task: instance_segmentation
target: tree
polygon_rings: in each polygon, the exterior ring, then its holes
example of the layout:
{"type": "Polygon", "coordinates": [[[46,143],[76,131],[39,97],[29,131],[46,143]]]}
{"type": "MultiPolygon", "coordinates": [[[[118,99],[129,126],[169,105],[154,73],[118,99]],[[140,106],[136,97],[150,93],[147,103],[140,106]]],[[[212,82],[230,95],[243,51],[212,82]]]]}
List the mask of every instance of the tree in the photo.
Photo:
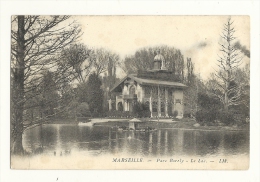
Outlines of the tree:
{"type": "Polygon", "coordinates": [[[31,83],[30,90],[26,90],[25,93],[25,102],[24,109],[25,113],[24,122],[24,127],[27,126],[28,122],[31,124],[36,121],[35,119],[37,118],[54,117],[56,112],[55,110],[58,106],[58,105],[60,98],[55,80],[54,81],[53,73],[49,71],[48,71],[44,73],[42,80],[40,80],[40,84],[38,86],[36,81],[36,83],[31,83]]]}
{"type": "Polygon", "coordinates": [[[177,79],[178,80],[182,82],[184,81],[184,58],[180,50],[173,48],[175,47],[161,46],[157,46],[155,47],[142,48],[142,49],[136,51],[134,55],[128,56],[125,58],[124,62],[124,66],[123,68],[125,72],[129,74],[133,73],[137,73],[138,69],[139,70],[145,71],[153,69],[153,63],[155,55],[156,57],[156,52],[159,48],[161,53],[164,57],[166,61],[166,66],[170,72],[171,71],[172,71],[177,79]]]}
{"type": "Polygon", "coordinates": [[[70,16],[14,16],[12,19],[11,42],[11,85],[12,89],[11,98],[11,111],[12,115],[11,122],[12,152],[17,154],[21,154],[24,152],[22,144],[22,135],[25,128],[34,125],[24,125],[24,118],[25,92],[31,89],[30,87],[31,83],[41,79],[41,73],[44,71],[55,67],[57,62],[55,55],[60,52],[63,48],[72,43],[80,36],[81,29],[79,27],[75,22],[66,23],[70,16]]]}
{"type": "Polygon", "coordinates": [[[242,93],[240,84],[230,84],[235,81],[235,75],[234,73],[240,64],[241,64],[242,58],[239,53],[241,53],[240,52],[233,43],[233,42],[236,38],[234,36],[235,30],[233,26],[232,27],[233,22],[231,22],[231,18],[230,17],[225,25],[224,23],[224,28],[222,32],[221,39],[222,37],[222,42],[219,42],[221,55],[219,56],[218,63],[219,70],[216,71],[216,74],[215,87],[212,87],[212,93],[223,103],[224,109],[224,110],[228,112],[229,106],[238,105],[241,103],[241,97],[242,93]]]}
{"type": "Polygon", "coordinates": [[[119,55],[116,54],[104,49],[105,48],[101,48],[93,50],[90,53],[90,58],[93,63],[93,66],[97,75],[99,75],[110,70],[114,67],[118,65],[119,63],[119,55]]]}
{"type": "Polygon", "coordinates": [[[103,95],[103,91],[101,88],[102,83],[100,79],[96,73],[95,72],[91,74],[90,75],[87,83],[87,87],[86,92],[90,111],[92,112],[94,116],[97,115],[99,114],[97,113],[102,113],[103,95]]]}
{"type": "Polygon", "coordinates": [[[48,72],[44,73],[42,84],[40,87],[41,92],[40,109],[40,118],[44,118],[54,116],[55,114],[55,110],[58,106],[58,103],[60,99],[59,97],[60,97],[58,93],[56,83],[54,79],[53,75],[50,71],[46,71],[48,72]]]}
{"type": "Polygon", "coordinates": [[[193,71],[194,69],[194,64],[191,60],[191,58],[187,58],[186,66],[187,68],[187,76],[185,80],[185,84],[188,86],[184,91],[184,103],[185,107],[184,108],[185,116],[194,116],[196,111],[198,110],[198,93],[202,91],[203,89],[204,84],[201,81],[199,77],[200,76],[196,76],[193,71]]]}
{"type": "Polygon", "coordinates": [[[75,79],[79,82],[85,82],[87,78],[90,73],[92,66],[92,60],[89,55],[91,51],[83,44],[73,44],[68,47],[63,49],[60,56],[61,61],[59,63],[59,69],[61,70],[60,73],[68,76],[65,78],[71,77],[70,80],[74,80],[75,79]]]}
{"type": "Polygon", "coordinates": [[[186,62],[187,66],[187,84],[189,85],[193,83],[194,82],[194,78],[195,76],[193,71],[194,69],[194,64],[191,60],[191,58],[187,58],[187,64],[186,62]]]}

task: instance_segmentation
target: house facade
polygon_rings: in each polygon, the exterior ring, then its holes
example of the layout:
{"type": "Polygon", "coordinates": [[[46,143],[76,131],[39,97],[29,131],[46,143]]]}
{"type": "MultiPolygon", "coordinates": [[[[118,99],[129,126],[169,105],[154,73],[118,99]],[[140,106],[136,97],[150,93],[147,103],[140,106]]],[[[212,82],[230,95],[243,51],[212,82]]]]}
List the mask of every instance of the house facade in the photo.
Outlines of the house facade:
{"type": "Polygon", "coordinates": [[[174,115],[182,119],[184,110],[183,101],[183,91],[186,87],[185,85],[175,80],[176,77],[173,72],[167,70],[164,58],[158,50],[158,54],[154,57],[153,66],[153,70],[144,71],[140,71],[136,74],[130,74],[125,77],[111,89],[111,92],[114,92],[116,96],[114,101],[110,99],[109,102],[109,110],[113,109],[112,108],[112,102],[115,102],[115,109],[119,111],[133,111],[133,107],[136,102],[140,102],[145,104],[149,109],[152,117],[169,117],[174,115]]]}

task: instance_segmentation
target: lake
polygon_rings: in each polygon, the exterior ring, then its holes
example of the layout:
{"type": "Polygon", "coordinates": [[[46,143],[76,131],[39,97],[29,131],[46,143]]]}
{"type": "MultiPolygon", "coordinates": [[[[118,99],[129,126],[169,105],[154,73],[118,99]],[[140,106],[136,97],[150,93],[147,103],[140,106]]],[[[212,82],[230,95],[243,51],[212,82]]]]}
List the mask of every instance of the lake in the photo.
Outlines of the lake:
{"type": "Polygon", "coordinates": [[[91,127],[87,126],[81,126],[70,124],[48,124],[36,127],[25,131],[23,138],[23,143],[24,149],[30,152],[34,152],[42,148],[41,152],[42,152],[46,155],[54,156],[54,153],[59,156],[67,154],[79,153],[82,155],[88,155],[97,156],[109,154],[109,155],[114,154],[126,153],[132,156],[140,156],[145,157],[149,156],[153,157],[163,156],[161,157],[184,156],[195,156],[200,157],[221,156],[230,155],[235,157],[244,156],[249,156],[249,132],[245,131],[203,131],[195,130],[173,129],[161,129],[151,132],[129,131],[115,131],[107,126],[95,126],[91,127]]]}

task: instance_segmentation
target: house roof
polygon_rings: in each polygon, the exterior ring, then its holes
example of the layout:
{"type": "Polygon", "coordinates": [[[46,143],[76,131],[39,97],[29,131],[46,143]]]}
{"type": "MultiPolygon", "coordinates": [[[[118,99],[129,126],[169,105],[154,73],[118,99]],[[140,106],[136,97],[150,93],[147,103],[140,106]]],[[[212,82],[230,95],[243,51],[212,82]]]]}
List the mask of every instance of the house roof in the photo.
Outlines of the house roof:
{"type": "Polygon", "coordinates": [[[143,78],[136,77],[136,75],[128,75],[122,79],[117,83],[115,85],[110,91],[113,91],[128,78],[130,78],[137,82],[138,83],[142,85],[151,85],[156,86],[160,85],[161,86],[165,86],[177,88],[183,88],[187,87],[187,86],[181,83],[177,82],[168,81],[158,80],[143,78]]]}

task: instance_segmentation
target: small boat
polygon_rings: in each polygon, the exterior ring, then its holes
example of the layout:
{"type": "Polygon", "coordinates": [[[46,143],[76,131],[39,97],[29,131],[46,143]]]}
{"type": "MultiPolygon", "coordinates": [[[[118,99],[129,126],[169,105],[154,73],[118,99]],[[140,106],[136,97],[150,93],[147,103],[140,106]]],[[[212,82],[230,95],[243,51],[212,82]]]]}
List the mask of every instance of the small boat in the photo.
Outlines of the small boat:
{"type": "Polygon", "coordinates": [[[93,126],[93,124],[91,120],[89,119],[88,119],[85,121],[79,122],[78,125],[91,126],[93,126]]]}
{"type": "Polygon", "coordinates": [[[129,122],[140,122],[142,121],[136,118],[132,118],[134,119],[129,120],[129,122]]]}

